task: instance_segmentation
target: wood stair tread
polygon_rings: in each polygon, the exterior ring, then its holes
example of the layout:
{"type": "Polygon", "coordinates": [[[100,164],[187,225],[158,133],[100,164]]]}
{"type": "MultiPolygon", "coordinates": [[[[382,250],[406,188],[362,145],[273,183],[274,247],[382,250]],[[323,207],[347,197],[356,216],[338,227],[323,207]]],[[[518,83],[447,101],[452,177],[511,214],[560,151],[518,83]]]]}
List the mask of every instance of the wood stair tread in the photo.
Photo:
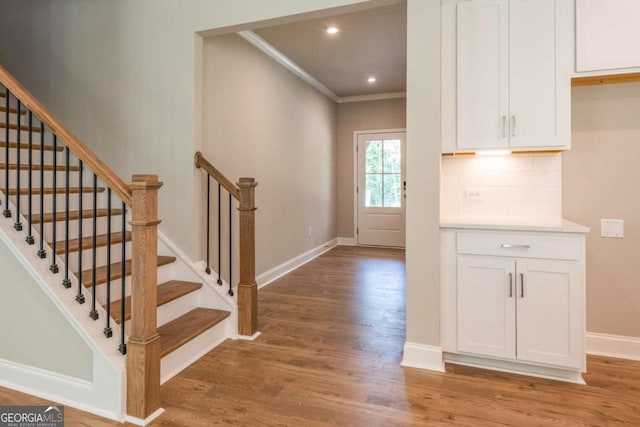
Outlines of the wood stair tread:
{"type": "MultiPolygon", "coordinates": [[[[69,193],[71,194],[80,193],[80,187],[69,187],[69,193]]],[[[63,187],[56,187],[56,194],[65,194],[67,190],[63,187]]],[[[83,187],[83,194],[91,194],[93,190],[93,187],[83,187]]],[[[44,189],[44,194],[53,194],[54,187],[48,187],[44,189]]],[[[17,193],[17,188],[9,188],[9,195],[14,197],[17,193]]],[[[20,195],[24,196],[28,195],[28,188],[20,188],[20,195]]],[[[41,190],[40,188],[32,188],[32,195],[39,195],[41,190]]],[[[101,193],[105,191],[105,187],[96,187],[96,192],[101,193]]]]}
{"type": "MultiPolygon", "coordinates": [[[[159,307],[183,296],[196,291],[202,288],[202,284],[200,283],[173,280],[162,284],[157,287],[157,306],[159,307]]],[[[111,316],[117,324],[121,324],[121,306],[122,300],[118,300],[111,303],[111,316]]],[[[125,298],[125,322],[131,319],[131,297],[129,296],[125,298]]]]}
{"type": "MultiPolygon", "coordinates": [[[[20,170],[29,170],[29,165],[26,163],[20,163],[20,170]]],[[[38,164],[32,164],[31,170],[38,171],[43,168],[38,164]]],[[[45,171],[54,171],[53,165],[44,165],[43,167],[45,171]]],[[[18,169],[17,164],[15,163],[9,163],[9,170],[14,170],[18,169]]],[[[58,165],[56,168],[57,171],[64,172],[67,168],[63,165],[58,165]]],[[[79,171],[79,166],[70,166],[68,171],[75,172],[79,171]]],[[[6,164],[1,162],[0,166],[0,170],[6,169],[6,164]]]]}
{"type": "MultiPolygon", "coordinates": [[[[107,266],[96,267],[96,286],[107,282],[107,266]]],[[[110,277],[111,281],[116,280],[121,278],[121,262],[117,262],[110,265],[110,277]]],[[[92,269],[90,268],[82,271],[82,284],[87,288],[92,286],[92,269]]],[[[175,257],[165,256],[157,256],[157,265],[158,267],[173,263],[176,259],[175,257]]],[[[125,260],[125,277],[131,275],[131,260],[125,260]]],[[[75,273],[77,277],[80,273],[75,273]]]]}
{"type": "MultiPolygon", "coordinates": [[[[87,237],[83,237],[81,246],[82,250],[93,248],[93,239],[92,235],[87,237]]],[[[96,247],[104,247],[108,244],[107,234],[104,234],[96,236],[96,247]]],[[[80,243],[79,239],[69,239],[69,253],[77,252],[79,249],[80,243]]],[[[122,242],[122,232],[113,232],[111,235],[111,244],[118,244],[122,242]]],[[[65,244],[64,240],[56,241],[56,253],[59,255],[65,253],[65,244]]],[[[125,241],[131,241],[132,233],[127,231],[125,234],[125,241]]],[[[47,243],[51,246],[52,242],[47,243]]]]}
{"type": "MultiPolygon", "coordinates": [[[[18,110],[16,108],[12,107],[9,108],[9,113],[12,114],[16,114],[18,110]]],[[[7,111],[5,106],[0,106],[0,113],[6,113],[6,111],[7,111]]],[[[27,111],[25,109],[21,109],[20,112],[21,115],[25,115],[27,111]]]]}
{"type": "MultiPolygon", "coordinates": [[[[46,152],[54,151],[54,147],[50,145],[45,144],[43,148],[46,152]]],[[[20,143],[20,149],[29,149],[29,143],[20,143]]],[[[18,147],[17,142],[9,142],[9,147],[14,149],[18,147]]],[[[40,144],[32,144],[31,149],[34,150],[40,150],[40,144]]],[[[0,141],[0,148],[6,148],[6,141],[0,141]]],[[[64,145],[56,147],[58,152],[64,151],[64,145]]]]}
{"type": "MultiPolygon", "coordinates": [[[[82,219],[91,219],[93,216],[93,209],[82,210],[82,219]]],[[[79,219],[81,215],[79,211],[69,211],[69,220],[71,221],[79,219]]],[[[44,213],[44,222],[47,223],[53,222],[54,213],[53,212],[49,213],[44,213]]],[[[108,213],[107,209],[96,209],[96,217],[106,217],[108,213]]],[[[56,215],[56,221],[64,221],[66,218],[66,212],[58,212],[56,215]]],[[[41,221],[41,214],[34,214],[32,218],[32,224],[39,224],[41,221]]],[[[112,209],[112,216],[117,216],[122,215],[122,209],[112,209]]]]}
{"type": "MultiPolygon", "coordinates": [[[[32,126],[31,131],[35,133],[39,133],[41,132],[41,128],[37,127],[33,127],[32,126]]],[[[11,123],[10,125],[9,123],[9,129],[12,130],[17,130],[18,128],[17,124],[15,124],[11,123]]],[[[29,127],[26,125],[21,125],[20,128],[23,131],[29,131],[29,127]]],[[[6,123],[0,123],[0,129],[6,129],[7,126],[6,123]]]]}
{"type": "Polygon", "coordinates": [[[161,338],[161,357],[164,357],[225,319],[231,314],[226,311],[203,308],[196,308],[188,313],[158,328],[158,333],[161,338]]]}

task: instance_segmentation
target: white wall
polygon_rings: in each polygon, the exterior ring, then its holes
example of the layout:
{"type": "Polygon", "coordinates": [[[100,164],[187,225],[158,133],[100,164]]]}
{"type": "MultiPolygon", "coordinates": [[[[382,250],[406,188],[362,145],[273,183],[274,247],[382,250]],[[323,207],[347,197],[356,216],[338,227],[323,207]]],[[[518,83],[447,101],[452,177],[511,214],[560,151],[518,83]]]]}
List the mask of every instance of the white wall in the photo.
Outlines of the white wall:
{"type": "Polygon", "coordinates": [[[93,352],[71,325],[15,257],[4,242],[0,239],[0,270],[2,274],[2,286],[0,286],[0,360],[12,362],[89,381],[93,379],[93,352]]]}
{"type": "Polygon", "coordinates": [[[337,122],[337,228],[339,237],[348,238],[354,238],[354,173],[354,131],[400,128],[406,128],[406,99],[396,99],[338,104],[337,122]]]}
{"type": "MultiPolygon", "coordinates": [[[[223,174],[235,182],[240,177],[255,177],[258,184],[256,192],[256,272],[260,274],[336,237],[336,198],[335,194],[336,166],[336,107],[335,103],[237,35],[208,37],[204,43],[204,132],[203,153],[223,174]],[[308,236],[309,227],[312,235],[308,236]]],[[[225,258],[222,263],[225,277],[228,262],[225,258]]],[[[216,245],[212,243],[212,254],[216,253],[216,245]]]]}
{"type": "MultiPolygon", "coordinates": [[[[200,147],[201,100],[198,96],[201,53],[196,32],[234,26],[236,30],[251,28],[243,23],[286,17],[318,9],[349,5],[357,7],[391,2],[387,1],[327,0],[243,0],[191,0],[187,2],[148,0],[87,1],[83,0],[5,0],[0,3],[0,49],[4,51],[3,64],[39,96],[118,173],[125,177],[135,173],[158,173],[165,182],[160,198],[161,229],[191,257],[197,258],[200,239],[198,195],[194,192],[199,172],[193,169],[193,151],[200,147]]],[[[439,218],[440,130],[440,0],[408,0],[407,128],[407,341],[439,346],[439,218]]],[[[343,9],[326,12],[332,14],[347,10],[343,9]]]]}
{"type": "Polygon", "coordinates": [[[529,219],[559,221],[562,217],[562,155],[558,153],[548,154],[497,156],[444,156],[442,160],[442,176],[441,215],[448,218],[463,217],[484,218],[529,219]],[[483,200],[467,200],[466,189],[481,190],[483,200]]]}
{"type": "Polygon", "coordinates": [[[406,224],[407,236],[406,242],[407,321],[406,342],[435,346],[440,346],[440,245],[439,241],[440,143],[440,0],[408,0],[407,59],[407,178],[406,224]]]}
{"type": "Polygon", "coordinates": [[[3,64],[40,98],[117,173],[127,181],[134,173],[157,173],[165,184],[160,193],[161,230],[195,260],[200,257],[199,203],[193,159],[194,150],[200,148],[200,95],[197,91],[201,55],[197,32],[283,17],[316,10],[348,5],[365,6],[372,2],[359,0],[290,0],[266,1],[192,0],[188,1],[126,0],[95,1],[77,0],[7,0],[0,2],[0,48],[3,52],[3,64]]]}
{"type": "Polygon", "coordinates": [[[640,162],[640,83],[620,84],[572,88],[572,150],[563,153],[563,205],[565,217],[590,227],[592,232],[587,235],[586,251],[587,255],[587,331],[620,336],[640,337],[640,237],[640,170],[638,166],[640,162]],[[600,220],[606,218],[624,219],[624,239],[600,238],[600,220]]]}

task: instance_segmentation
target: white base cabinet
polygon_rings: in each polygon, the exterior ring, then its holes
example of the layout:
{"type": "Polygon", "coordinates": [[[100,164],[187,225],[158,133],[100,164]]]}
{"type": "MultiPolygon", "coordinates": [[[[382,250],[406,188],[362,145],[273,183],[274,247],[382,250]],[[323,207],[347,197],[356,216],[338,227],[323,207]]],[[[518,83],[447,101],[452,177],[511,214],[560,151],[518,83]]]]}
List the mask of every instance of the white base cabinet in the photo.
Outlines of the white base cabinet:
{"type": "MultiPolygon", "coordinates": [[[[527,372],[527,366],[548,368],[545,376],[562,377],[574,381],[585,368],[585,322],[584,233],[538,233],[443,229],[442,240],[444,314],[443,319],[444,351],[467,356],[467,365],[473,356],[505,361],[520,368],[512,371],[527,372]]],[[[540,376],[540,369],[533,369],[528,373],[540,376]]]]}

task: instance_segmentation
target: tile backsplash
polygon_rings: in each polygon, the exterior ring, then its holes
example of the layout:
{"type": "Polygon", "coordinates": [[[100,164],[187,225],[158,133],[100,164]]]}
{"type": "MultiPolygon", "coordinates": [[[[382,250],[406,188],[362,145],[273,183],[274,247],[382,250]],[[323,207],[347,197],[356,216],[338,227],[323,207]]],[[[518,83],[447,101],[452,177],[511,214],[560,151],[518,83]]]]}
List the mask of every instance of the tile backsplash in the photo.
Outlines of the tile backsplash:
{"type": "Polygon", "coordinates": [[[558,220],[562,217],[562,158],[560,153],[518,154],[507,156],[443,156],[442,161],[441,190],[441,217],[446,218],[456,217],[525,219],[558,220]]]}

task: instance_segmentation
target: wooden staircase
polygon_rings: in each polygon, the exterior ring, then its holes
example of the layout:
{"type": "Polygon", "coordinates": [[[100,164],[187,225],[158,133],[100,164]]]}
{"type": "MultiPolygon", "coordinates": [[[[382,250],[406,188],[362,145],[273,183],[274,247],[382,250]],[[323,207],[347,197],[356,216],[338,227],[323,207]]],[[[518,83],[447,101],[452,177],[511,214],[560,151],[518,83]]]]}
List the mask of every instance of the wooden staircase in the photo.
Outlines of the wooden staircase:
{"type": "MultiPolygon", "coordinates": [[[[85,160],[90,152],[83,144],[74,164],[68,164],[69,152],[76,154],[62,137],[70,133],[64,128],[36,121],[37,125],[26,125],[27,115],[33,113],[57,123],[45,109],[41,112],[31,106],[26,110],[11,95],[9,109],[6,102],[7,96],[0,85],[0,210],[6,213],[0,220],[16,222],[16,232],[24,233],[34,252],[47,252],[42,262],[56,265],[55,273],[59,274],[69,292],[78,291],[77,302],[82,304],[92,299],[94,305],[92,313],[96,311],[95,303],[109,314],[112,323],[122,328],[122,343],[131,333],[132,314],[139,313],[131,297],[136,287],[134,268],[135,227],[156,227],[152,217],[144,225],[136,216],[135,193],[118,179],[108,180],[94,169],[88,171],[86,166],[103,165],[99,160],[85,160]],[[129,209],[111,208],[112,192],[122,197],[122,203],[134,210],[132,218],[133,229],[121,229],[129,209]],[[43,186],[28,187],[32,182],[39,183],[42,175],[43,186]],[[53,132],[58,135],[57,146],[52,145],[53,132]],[[86,185],[94,178],[100,185],[86,185]],[[79,230],[84,230],[85,234],[79,235],[79,230]],[[72,279],[78,286],[71,286],[72,279]],[[79,161],[84,161],[84,170],[79,161]]],[[[224,321],[230,317],[230,311],[199,306],[204,299],[202,283],[179,277],[172,267],[176,261],[176,256],[155,253],[158,282],[155,297],[147,300],[154,301],[156,314],[147,318],[157,319],[157,333],[160,338],[159,350],[162,361],[195,339],[215,328],[223,328],[221,334],[228,334],[224,321]]],[[[132,396],[131,388],[136,380],[128,379],[128,399],[138,399],[128,404],[129,410],[136,417],[144,419],[154,411],[154,391],[144,387],[154,387],[155,374],[141,379],[143,398],[132,396]],[[152,403],[145,403],[149,395],[152,403]]],[[[148,339],[136,338],[135,345],[143,350],[153,337],[152,333],[148,339]]],[[[113,339],[106,331],[111,323],[107,320],[104,339],[113,339]]],[[[138,363],[140,355],[137,351],[133,364],[138,363]]],[[[0,67],[0,78],[7,71],[0,67]]],[[[153,258],[139,272],[147,269],[153,258]]]]}

